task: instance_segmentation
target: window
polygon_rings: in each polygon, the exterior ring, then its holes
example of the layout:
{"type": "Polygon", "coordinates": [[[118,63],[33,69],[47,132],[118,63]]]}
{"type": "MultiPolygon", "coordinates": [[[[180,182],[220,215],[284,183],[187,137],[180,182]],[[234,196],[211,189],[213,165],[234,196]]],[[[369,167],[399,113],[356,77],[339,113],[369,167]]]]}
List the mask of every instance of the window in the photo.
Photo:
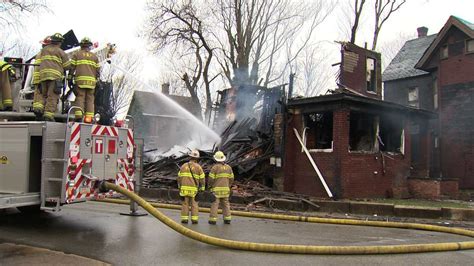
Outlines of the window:
{"type": "Polygon", "coordinates": [[[322,112],[320,113],[312,113],[304,115],[304,121],[306,129],[305,132],[305,138],[306,146],[309,150],[313,150],[332,149],[333,141],[333,112],[322,112]]]}
{"type": "Polygon", "coordinates": [[[433,106],[434,110],[437,110],[438,108],[438,88],[437,79],[434,79],[433,92],[433,106]]]}
{"type": "Polygon", "coordinates": [[[408,93],[408,104],[409,106],[419,108],[419,103],[418,98],[419,100],[418,93],[418,87],[412,87],[414,88],[409,88],[408,93]]]}
{"type": "Polygon", "coordinates": [[[441,47],[440,54],[440,58],[443,59],[448,58],[448,47],[449,46],[445,45],[441,47]]]}
{"type": "Polygon", "coordinates": [[[402,119],[397,117],[385,115],[386,116],[381,116],[380,120],[379,133],[380,138],[379,139],[379,146],[381,151],[387,152],[402,153],[403,137],[402,119]]]}
{"type": "Polygon", "coordinates": [[[376,133],[377,127],[376,116],[371,114],[365,113],[355,112],[351,112],[350,116],[349,149],[351,151],[361,151],[370,152],[375,151],[376,133]]]}
{"type": "Polygon", "coordinates": [[[469,39],[471,40],[466,40],[466,53],[474,53],[474,39],[469,39]]]}
{"type": "Polygon", "coordinates": [[[367,88],[366,86],[367,91],[372,92],[376,92],[376,60],[373,58],[368,57],[366,60],[366,76],[367,88]]]}

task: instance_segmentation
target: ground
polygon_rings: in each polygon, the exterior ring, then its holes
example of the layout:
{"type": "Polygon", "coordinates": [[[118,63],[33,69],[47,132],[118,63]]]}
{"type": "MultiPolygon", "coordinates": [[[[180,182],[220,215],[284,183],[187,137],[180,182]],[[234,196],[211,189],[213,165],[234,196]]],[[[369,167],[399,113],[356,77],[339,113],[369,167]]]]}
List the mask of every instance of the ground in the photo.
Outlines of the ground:
{"type": "MultiPolygon", "coordinates": [[[[201,243],[187,238],[170,229],[151,216],[133,217],[118,215],[128,211],[128,206],[94,202],[66,206],[58,213],[47,213],[37,216],[30,216],[11,211],[0,213],[0,243],[13,243],[33,246],[95,259],[99,261],[116,265],[154,265],[158,264],[177,265],[240,265],[244,264],[279,265],[315,265],[370,264],[398,265],[402,263],[408,265],[469,265],[474,258],[474,250],[465,251],[411,254],[362,256],[306,255],[273,254],[230,250],[201,243]]],[[[431,232],[385,228],[376,228],[279,221],[234,217],[231,225],[224,225],[221,220],[215,227],[207,224],[207,214],[200,214],[200,224],[187,226],[203,233],[228,239],[271,243],[321,245],[375,245],[398,244],[431,243],[451,241],[467,241],[472,239],[467,237],[431,232]]],[[[178,211],[163,210],[165,214],[178,221],[180,215],[178,211]]],[[[0,248],[0,260],[4,260],[7,254],[0,248]]]]}

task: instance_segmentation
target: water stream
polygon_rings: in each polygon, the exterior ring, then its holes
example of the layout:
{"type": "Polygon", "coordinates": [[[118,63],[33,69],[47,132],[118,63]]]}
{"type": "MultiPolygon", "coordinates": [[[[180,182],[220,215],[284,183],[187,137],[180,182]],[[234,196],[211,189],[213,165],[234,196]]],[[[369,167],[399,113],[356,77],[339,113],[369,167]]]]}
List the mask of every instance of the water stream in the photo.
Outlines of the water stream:
{"type": "Polygon", "coordinates": [[[134,96],[134,106],[137,101],[140,102],[140,115],[135,134],[145,139],[145,149],[157,151],[151,154],[151,156],[162,156],[179,155],[189,149],[197,148],[203,150],[211,149],[214,145],[220,142],[220,136],[208,127],[201,121],[179,104],[126,70],[112,62],[110,66],[120,71],[129,78],[144,86],[140,89],[135,89],[134,96]]]}

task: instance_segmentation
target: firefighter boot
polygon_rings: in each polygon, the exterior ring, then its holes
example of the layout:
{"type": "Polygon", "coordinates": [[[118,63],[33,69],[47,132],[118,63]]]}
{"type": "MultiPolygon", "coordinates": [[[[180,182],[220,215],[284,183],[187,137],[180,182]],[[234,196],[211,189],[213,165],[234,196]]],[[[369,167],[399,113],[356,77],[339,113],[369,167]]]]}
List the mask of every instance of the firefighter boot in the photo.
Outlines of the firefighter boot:
{"type": "Polygon", "coordinates": [[[224,220],[224,224],[231,224],[231,220],[224,220]]]}
{"type": "Polygon", "coordinates": [[[33,110],[35,111],[33,111],[35,115],[35,121],[42,121],[43,119],[43,112],[39,111],[41,110],[35,109],[33,110]]]}
{"type": "Polygon", "coordinates": [[[182,219],[181,222],[183,224],[188,224],[188,220],[186,220],[182,219]]]}

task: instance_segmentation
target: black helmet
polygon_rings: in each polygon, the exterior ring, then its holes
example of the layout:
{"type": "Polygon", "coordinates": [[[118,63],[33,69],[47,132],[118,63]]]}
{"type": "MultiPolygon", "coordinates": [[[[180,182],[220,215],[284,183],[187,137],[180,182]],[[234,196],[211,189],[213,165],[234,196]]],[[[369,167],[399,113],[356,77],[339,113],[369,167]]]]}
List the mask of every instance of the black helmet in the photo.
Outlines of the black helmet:
{"type": "Polygon", "coordinates": [[[62,42],[64,41],[64,39],[63,35],[59,33],[54,33],[56,34],[51,35],[51,42],[57,42],[55,43],[62,42]]]}
{"type": "Polygon", "coordinates": [[[90,39],[91,38],[85,37],[80,41],[80,46],[85,46],[87,47],[92,45],[92,43],[90,39]]]}

